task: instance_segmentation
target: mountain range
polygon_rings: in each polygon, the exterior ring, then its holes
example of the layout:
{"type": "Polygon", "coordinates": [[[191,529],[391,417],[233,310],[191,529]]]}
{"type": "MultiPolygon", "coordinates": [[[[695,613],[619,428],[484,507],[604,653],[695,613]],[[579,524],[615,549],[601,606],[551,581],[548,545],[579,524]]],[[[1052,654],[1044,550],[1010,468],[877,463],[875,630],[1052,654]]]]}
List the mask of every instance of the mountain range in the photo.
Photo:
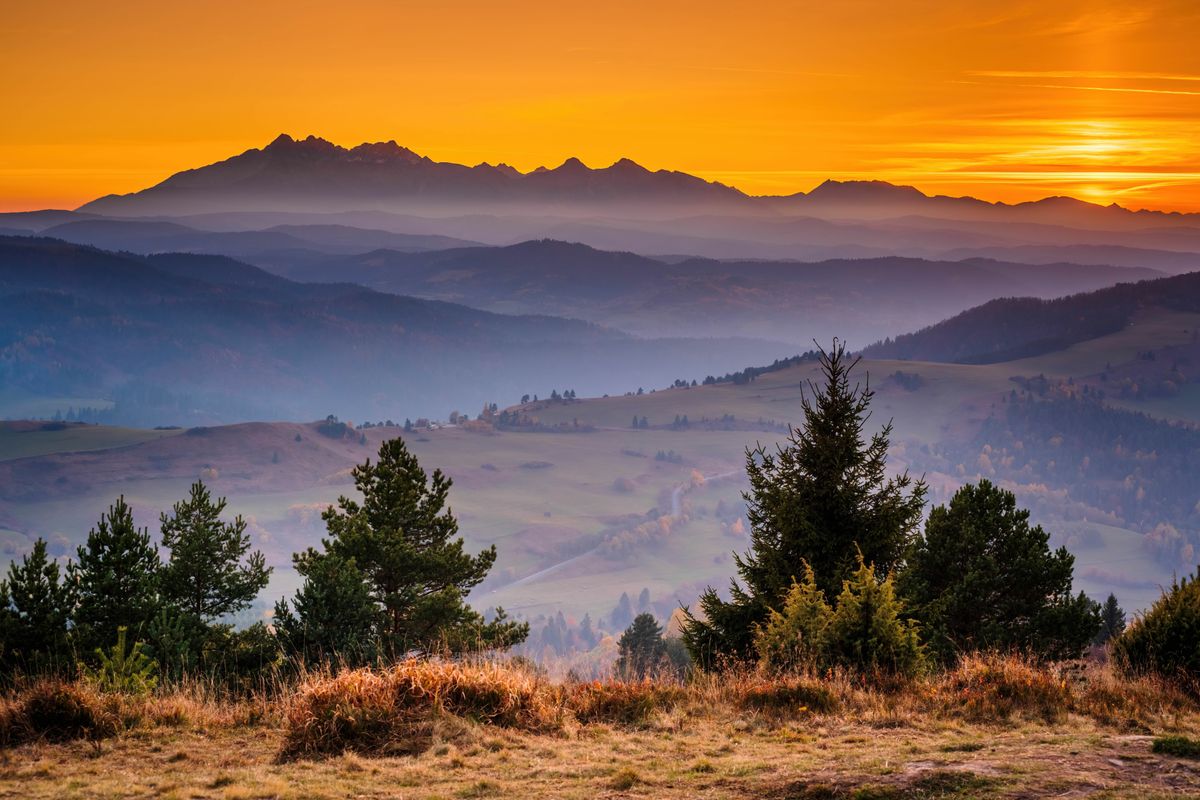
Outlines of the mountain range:
{"type": "Polygon", "coordinates": [[[650,170],[625,157],[602,168],[591,168],[573,156],[554,168],[541,167],[525,173],[503,163],[467,165],[432,160],[392,141],[361,144],[348,149],[312,135],[299,140],[283,133],[265,147],[252,149],[217,163],[176,173],[157,185],[131,194],[105,196],[82,206],[79,211],[110,216],[186,215],[254,211],[329,212],[370,209],[425,213],[549,213],[568,216],[607,212],[666,218],[703,213],[866,219],[919,215],[964,221],[1019,222],[1050,222],[1088,228],[1132,230],[1149,226],[1199,225],[1200,215],[1129,210],[1117,205],[1100,206],[1064,196],[1016,204],[992,203],[969,197],[929,196],[910,186],[898,186],[882,181],[825,181],[811,191],[781,196],[750,196],[730,186],[674,170],[650,170]]]}

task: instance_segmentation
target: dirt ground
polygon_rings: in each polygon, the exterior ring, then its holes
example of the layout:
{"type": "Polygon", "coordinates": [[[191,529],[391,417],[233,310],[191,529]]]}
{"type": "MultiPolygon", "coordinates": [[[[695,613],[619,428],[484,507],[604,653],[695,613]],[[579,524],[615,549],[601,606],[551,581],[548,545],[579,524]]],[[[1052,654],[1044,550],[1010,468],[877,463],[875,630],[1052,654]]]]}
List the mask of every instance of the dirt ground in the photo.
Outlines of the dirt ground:
{"type": "Polygon", "coordinates": [[[145,728],[102,743],[34,744],[0,752],[0,797],[7,798],[320,798],[618,798],[767,798],[775,800],[846,798],[865,800],[989,797],[1124,798],[1152,799],[1200,796],[1200,763],[1152,753],[1150,735],[1118,733],[1073,716],[1060,724],[1013,724],[997,727],[931,720],[927,726],[878,727],[817,721],[782,726],[752,719],[700,720],[678,717],[638,730],[588,724],[566,735],[533,735],[457,722],[436,733],[433,744],[416,756],[366,757],[350,753],[320,760],[279,761],[282,733],[267,725],[206,730],[196,728],[145,728]]]}

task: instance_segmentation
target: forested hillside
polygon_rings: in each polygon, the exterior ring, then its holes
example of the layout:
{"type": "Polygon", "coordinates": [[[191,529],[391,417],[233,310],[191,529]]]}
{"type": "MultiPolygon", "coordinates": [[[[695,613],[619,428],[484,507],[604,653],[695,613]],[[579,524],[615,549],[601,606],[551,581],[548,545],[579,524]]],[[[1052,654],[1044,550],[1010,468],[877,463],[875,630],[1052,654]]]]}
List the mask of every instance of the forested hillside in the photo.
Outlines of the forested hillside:
{"type": "Polygon", "coordinates": [[[994,363],[1043,354],[1121,330],[1132,320],[1139,309],[1155,307],[1175,311],[1194,312],[1200,310],[1200,272],[1118,286],[1052,300],[1013,298],[995,300],[917,332],[890,338],[864,349],[863,355],[873,358],[976,364],[994,363]]]}

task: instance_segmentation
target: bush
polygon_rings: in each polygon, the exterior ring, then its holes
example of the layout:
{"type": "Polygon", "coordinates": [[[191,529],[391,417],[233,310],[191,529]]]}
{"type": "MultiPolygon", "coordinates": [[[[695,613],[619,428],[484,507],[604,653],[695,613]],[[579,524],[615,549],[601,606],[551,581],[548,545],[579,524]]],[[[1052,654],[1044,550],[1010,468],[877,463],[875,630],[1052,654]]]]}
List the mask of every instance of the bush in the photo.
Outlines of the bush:
{"type": "Polygon", "coordinates": [[[1184,758],[1200,759],[1200,741],[1181,735],[1157,737],[1152,744],[1152,752],[1159,754],[1171,755],[1184,758]]]}
{"type": "Polygon", "coordinates": [[[99,648],[95,651],[100,664],[94,669],[84,666],[84,675],[101,691],[145,696],[157,686],[157,662],[145,653],[143,643],[137,641],[126,651],[127,627],[120,626],[117,633],[117,641],[108,653],[99,648]]]}
{"type": "Polygon", "coordinates": [[[349,749],[362,752],[418,752],[431,744],[433,723],[444,714],[525,730],[556,729],[561,721],[550,690],[529,672],[492,664],[453,663],[412,659],[381,672],[365,669],[343,671],[336,675],[317,676],[302,684],[286,713],[285,755],[337,754],[349,749]]]}
{"type": "Polygon", "coordinates": [[[1194,575],[1173,582],[1171,589],[1160,597],[1148,612],[1134,621],[1113,643],[1112,654],[1117,664],[1128,674],[1153,675],[1176,682],[1191,694],[1200,694],[1200,583],[1194,575]]]}
{"type": "Polygon", "coordinates": [[[1067,681],[1055,670],[1018,656],[991,652],[966,654],[954,668],[946,673],[934,689],[934,696],[950,709],[962,713],[969,718],[984,721],[1006,719],[1020,713],[1050,721],[1058,720],[1072,705],[1072,695],[1067,681]]]}
{"type": "Polygon", "coordinates": [[[845,584],[825,633],[828,660],[864,674],[897,677],[913,677],[924,669],[924,654],[918,639],[915,624],[900,618],[903,605],[896,599],[893,580],[890,575],[881,582],[876,579],[873,565],[866,565],[860,552],[858,556],[858,567],[845,584]]]}
{"type": "Polygon", "coordinates": [[[664,710],[672,706],[682,698],[682,690],[672,685],[647,681],[633,682],[597,681],[575,685],[571,687],[567,696],[567,706],[581,723],[600,722],[627,725],[639,725],[648,722],[658,710],[664,710]]]}
{"type": "Polygon", "coordinates": [[[771,713],[793,713],[805,711],[816,713],[829,713],[837,710],[839,703],[837,696],[827,683],[815,678],[782,677],[768,680],[758,679],[748,679],[738,686],[735,695],[735,702],[746,709],[771,713]]]}
{"type": "Polygon", "coordinates": [[[761,664],[770,671],[782,671],[821,667],[826,651],[826,634],[833,612],[816,583],[815,575],[810,565],[804,562],[804,583],[793,582],[781,611],[770,610],[766,624],[759,626],[755,638],[755,647],[761,664]]]}
{"type": "Polygon", "coordinates": [[[60,742],[83,738],[98,739],[114,736],[121,730],[122,722],[117,698],[105,698],[94,689],[86,685],[58,680],[42,680],[25,689],[0,719],[6,730],[0,737],[16,743],[41,739],[52,742],[60,742]]]}

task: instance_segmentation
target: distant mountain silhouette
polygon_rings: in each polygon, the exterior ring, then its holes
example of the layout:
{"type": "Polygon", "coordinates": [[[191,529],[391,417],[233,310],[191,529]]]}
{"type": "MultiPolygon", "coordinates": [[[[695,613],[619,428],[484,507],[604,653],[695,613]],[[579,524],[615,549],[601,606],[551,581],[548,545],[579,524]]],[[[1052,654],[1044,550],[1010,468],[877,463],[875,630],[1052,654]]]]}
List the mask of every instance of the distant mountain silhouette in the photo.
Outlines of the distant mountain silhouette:
{"type": "Polygon", "coordinates": [[[434,161],[392,141],[361,144],[348,149],[312,135],[298,140],[284,133],[267,145],[210,165],[180,172],[141,192],[103,197],[82,206],[80,211],[111,216],[175,216],[212,213],[278,211],[302,213],[382,210],[425,214],[534,213],[573,216],[603,213],[668,218],[702,213],[837,216],[868,219],[920,215],[946,219],[1052,224],[1099,228],[1194,224],[1200,215],[1128,210],[1116,205],[1100,206],[1064,196],[1017,204],[992,203],[969,197],[930,196],[915,188],[878,181],[825,181],[807,194],[753,197],[729,186],[677,171],[647,169],[625,157],[607,167],[593,168],[572,157],[555,168],[540,167],[525,174],[506,164],[467,165],[434,161]]]}
{"type": "Polygon", "coordinates": [[[158,185],[131,195],[110,195],[83,206],[80,210],[107,215],[173,215],[235,210],[315,210],[447,205],[511,203],[539,207],[564,201],[589,208],[631,203],[664,203],[681,206],[730,206],[746,197],[735,189],[679,172],[648,170],[625,158],[605,168],[591,169],[574,157],[555,168],[539,168],[524,174],[507,165],[480,164],[473,166],[433,161],[391,141],[363,144],[347,149],[313,135],[297,141],[284,133],[262,149],[253,149],[221,162],[175,174],[158,185]]]}

